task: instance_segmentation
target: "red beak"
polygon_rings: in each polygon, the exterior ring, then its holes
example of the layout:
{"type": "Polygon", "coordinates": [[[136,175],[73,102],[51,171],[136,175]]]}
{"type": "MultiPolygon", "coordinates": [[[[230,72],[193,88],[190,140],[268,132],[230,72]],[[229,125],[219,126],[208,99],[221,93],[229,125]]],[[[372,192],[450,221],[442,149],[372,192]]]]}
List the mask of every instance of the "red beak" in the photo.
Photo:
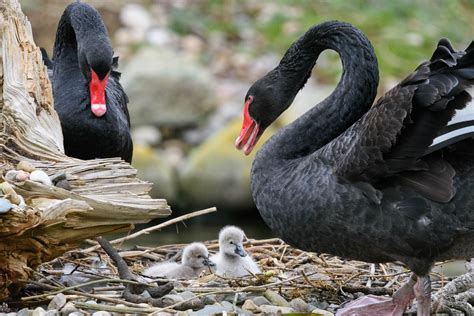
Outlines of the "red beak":
{"type": "Polygon", "coordinates": [[[242,149],[246,155],[250,154],[257,142],[260,136],[259,131],[259,127],[258,123],[253,120],[250,115],[248,111],[249,106],[252,100],[253,99],[249,99],[245,102],[244,109],[244,116],[242,128],[240,134],[236,140],[235,143],[236,148],[240,150],[242,149]]]}
{"type": "Polygon", "coordinates": [[[101,81],[97,74],[91,69],[91,75],[92,75],[90,83],[90,91],[91,109],[94,115],[98,117],[103,116],[106,112],[105,90],[109,75],[107,74],[101,81]]]}

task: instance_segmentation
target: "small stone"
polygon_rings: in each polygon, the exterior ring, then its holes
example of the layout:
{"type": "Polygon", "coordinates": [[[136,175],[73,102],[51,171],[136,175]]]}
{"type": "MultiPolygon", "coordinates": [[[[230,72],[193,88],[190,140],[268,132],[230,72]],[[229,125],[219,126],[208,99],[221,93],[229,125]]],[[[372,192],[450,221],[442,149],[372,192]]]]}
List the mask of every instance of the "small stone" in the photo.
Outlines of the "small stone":
{"type": "Polygon", "coordinates": [[[17,316],[29,316],[30,314],[30,310],[29,312],[28,308],[25,308],[21,309],[21,310],[17,312],[17,316]]]}
{"type": "MultiPolygon", "coordinates": [[[[237,297],[236,304],[242,304],[247,298],[247,297],[246,293],[237,293],[237,297]]],[[[233,303],[235,299],[235,294],[230,294],[232,295],[226,295],[224,299],[226,301],[233,303]]]]}
{"type": "Polygon", "coordinates": [[[59,316],[60,314],[58,310],[54,309],[50,310],[49,309],[46,313],[46,316],[59,316]]]}
{"type": "Polygon", "coordinates": [[[41,307],[37,307],[30,315],[33,316],[44,316],[46,315],[46,311],[41,307]]]}
{"type": "Polygon", "coordinates": [[[30,180],[33,181],[37,182],[42,183],[45,185],[51,186],[52,184],[52,182],[48,175],[43,171],[41,170],[34,170],[30,175],[30,180]]]}
{"type": "Polygon", "coordinates": [[[316,303],[317,308],[324,310],[325,310],[329,307],[329,303],[325,302],[327,301],[323,301],[321,302],[317,304],[316,303]]]}
{"type": "Polygon", "coordinates": [[[184,301],[184,299],[179,295],[171,294],[167,294],[161,298],[162,301],[164,306],[167,306],[177,304],[184,301]]]}
{"type": "Polygon", "coordinates": [[[309,306],[305,301],[300,298],[295,298],[297,299],[293,299],[290,303],[290,307],[291,307],[297,312],[308,312],[310,311],[309,306]]]}
{"type": "Polygon", "coordinates": [[[60,309],[61,314],[68,315],[73,312],[76,312],[77,310],[77,309],[73,303],[69,302],[68,302],[62,307],[64,308],[60,309]]]}
{"type": "Polygon", "coordinates": [[[311,311],[312,314],[316,314],[318,316],[334,316],[334,314],[328,311],[327,311],[320,309],[315,309],[311,311]]]}
{"type": "Polygon", "coordinates": [[[58,310],[62,309],[67,302],[66,296],[62,293],[58,293],[60,294],[55,295],[48,305],[48,310],[58,310]]]}
{"type": "Polygon", "coordinates": [[[159,312],[155,314],[152,315],[157,316],[173,316],[174,314],[166,312],[159,312]]]}
{"type": "Polygon", "coordinates": [[[29,179],[30,175],[29,173],[22,170],[9,170],[5,175],[5,179],[10,182],[21,182],[25,181],[29,179]]]}
{"type": "Polygon", "coordinates": [[[216,305],[209,305],[207,306],[206,306],[202,309],[191,313],[192,316],[206,316],[227,312],[226,308],[222,307],[224,306],[216,305]]]}
{"type": "Polygon", "coordinates": [[[269,305],[271,304],[269,300],[262,296],[258,296],[252,299],[252,300],[255,304],[255,305],[259,306],[264,305],[269,305]]]}
{"type": "Polygon", "coordinates": [[[35,167],[30,163],[26,161],[20,161],[17,165],[17,169],[20,170],[26,171],[26,172],[30,173],[35,170],[35,167]]]}
{"type": "Polygon", "coordinates": [[[92,312],[92,316],[111,316],[111,313],[107,311],[97,311],[93,313],[92,312]]]}
{"type": "Polygon", "coordinates": [[[208,295],[204,296],[203,300],[203,304],[206,305],[211,305],[216,303],[217,302],[216,297],[216,295],[212,294],[210,295],[208,295]]]}
{"type": "Polygon", "coordinates": [[[185,305],[191,308],[199,308],[203,307],[204,304],[202,303],[200,298],[196,297],[197,296],[193,293],[189,291],[185,291],[180,294],[180,295],[184,301],[186,301],[185,305]]]}
{"type": "Polygon", "coordinates": [[[247,299],[242,306],[242,310],[243,309],[250,312],[255,313],[259,312],[260,310],[258,306],[251,300],[247,299]]]}
{"type": "Polygon", "coordinates": [[[263,315],[264,314],[282,314],[291,313],[295,311],[290,307],[279,306],[267,305],[263,305],[259,306],[259,308],[263,315]]]}
{"type": "Polygon", "coordinates": [[[283,297],[274,291],[270,290],[266,290],[264,293],[264,297],[268,299],[273,305],[280,306],[289,307],[290,305],[283,297]]]}
{"type": "Polygon", "coordinates": [[[233,311],[234,309],[234,305],[231,303],[227,301],[222,301],[220,304],[228,311],[233,311]]]}
{"type": "Polygon", "coordinates": [[[87,314],[83,311],[74,311],[76,312],[69,313],[68,316],[84,316],[87,314]]]}
{"type": "Polygon", "coordinates": [[[13,206],[11,202],[4,198],[0,198],[0,214],[3,213],[5,213],[9,211],[13,208],[13,206]]]}

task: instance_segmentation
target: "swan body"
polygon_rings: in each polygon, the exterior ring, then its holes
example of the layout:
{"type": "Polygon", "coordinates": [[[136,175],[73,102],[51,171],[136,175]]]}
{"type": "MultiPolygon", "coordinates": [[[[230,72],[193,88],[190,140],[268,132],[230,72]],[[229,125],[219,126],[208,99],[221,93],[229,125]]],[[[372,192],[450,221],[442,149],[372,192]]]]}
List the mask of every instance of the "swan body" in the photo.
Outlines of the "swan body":
{"type": "Polygon", "coordinates": [[[181,263],[172,262],[168,262],[156,264],[146,269],[143,274],[149,277],[162,277],[170,279],[191,279],[199,277],[201,273],[209,270],[209,267],[214,266],[213,262],[209,260],[208,250],[204,244],[195,242],[187,246],[183,249],[182,259],[181,263]]]}
{"type": "Polygon", "coordinates": [[[70,156],[82,159],[88,159],[114,157],[120,157],[128,162],[132,159],[132,142],[130,134],[130,120],[127,106],[128,98],[119,82],[120,74],[115,70],[118,63],[118,58],[113,56],[113,52],[105,26],[98,12],[88,4],[80,2],[74,2],[66,8],[59,22],[54,46],[53,59],[49,59],[44,48],[42,53],[52,84],[55,107],[60,119],[63,130],[65,153],[70,156]]]}
{"type": "MultiPolygon", "coordinates": [[[[429,272],[435,260],[474,258],[474,176],[473,105],[467,89],[474,84],[474,43],[464,51],[455,51],[447,39],[440,40],[432,58],[418,66],[416,70],[372,105],[375,98],[378,81],[378,67],[374,50],[364,34],[348,23],[332,21],[312,27],[288,49],[278,66],[253,84],[246,95],[242,130],[236,141],[236,147],[249,154],[263,132],[290,104],[309,77],[319,55],[323,50],[332,49],[339,53],[344,68],[341,80],[332,94],[295,121],[272,136],[257,153],[251,171],[252,194],[257,207],[267,225],[288,243],[301,249],[370,262],[402,261],[415,273],[419,315],[429,315],[429,272]]],[[[403,312],[404,304],[393,314],[403,312]]]]}
{"type": "Polygon", "coordinates": [[[216,264],[215,273],[225,277],[241,277],[261,273],[260,269],[257,264],[249,254],[245,251],[243,246],[244,232],[239,228],[235,226],[226,226],[219,232],[219,252],[211,257],[211,260],[216,264]]]}

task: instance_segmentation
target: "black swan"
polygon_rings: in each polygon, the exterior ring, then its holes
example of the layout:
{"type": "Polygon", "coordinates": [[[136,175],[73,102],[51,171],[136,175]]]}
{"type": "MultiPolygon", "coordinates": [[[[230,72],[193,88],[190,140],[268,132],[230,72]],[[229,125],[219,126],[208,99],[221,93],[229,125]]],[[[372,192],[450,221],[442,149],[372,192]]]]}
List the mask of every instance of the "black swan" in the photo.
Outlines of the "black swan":
{"type": "Polygon", "coordinates": [[[66,8],[59,22],[54,46],[53,61],[49,60],[45,50],[42,50],[43,58],[48,69],[52,83],[55,108],[59,116],[63,130],[65,153],[69,156],[84,159],[119,157],[131,163],[132,155],[132,142],[130,134],[130,121],[127,105],[128,99],[119,82],[120,74],[115,70],[119,59],[113,56],[113,52],[106,28],[99,13],[90,5],[76,1],[66,8]]]}
{"type": "Polygon", "coordinates": [[[332,94],[295,121],[272,136],[257,153],[251,171],[252,195],[260,213],[268,226],[290,244],[304,250],[328,253],[346,258],[378,263],[401,260],[414,273],[410,281],[395,294],[392,301],[356,306],[346,315],[401,315],[411,300],[416,296],[419,315],[429,315],[431,290],[429,272],[435,260],[473,258],[474,254],[474,135],[474,105],[466,106],[472,99],[467,90],[474,82],[474,42],[464,51],[455,51],[447,39],[441,39],[430,61],[424,62],[411,74],[372,105],[378,84],[378,64],[372,45],[363,33],[348,23],[333,21],[313,26],[288,49],[278,66],[252,85],[245,98],[243,127],[235,145],[249,155],[264,130],[288,107],[308,79],[320,53],[329,48],[340,54],[343,70],[340,81],[332,94]]]}

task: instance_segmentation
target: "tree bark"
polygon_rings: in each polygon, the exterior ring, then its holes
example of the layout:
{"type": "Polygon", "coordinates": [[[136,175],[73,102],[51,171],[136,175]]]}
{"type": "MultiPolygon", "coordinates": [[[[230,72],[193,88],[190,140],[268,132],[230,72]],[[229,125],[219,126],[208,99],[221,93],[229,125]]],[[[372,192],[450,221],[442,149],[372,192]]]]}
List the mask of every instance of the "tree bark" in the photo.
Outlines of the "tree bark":
{"type": "MultiPolygon", "coordinates": [[[[155,218],[167,216],[172,212],[165,199],[152,199],[148,194],[152,184],[136,179],[136,171],[127,163],[117,158],[85,161],[68,157],[64,153],[61,126],[53,105],[52,90],[39,49],[34,43],[30,24],[22,12],[18,0],[0,0],[0,171],[3,176],[9,170],[15,169],[20,161],[25,161],[38,170],[43,170],[52,178],[65,175],[71,190],[27,180],[23,182],[9,181],[14,191],[24,199],[26,206],[14,205],[11,210],[0,215],[0,301],[15,293],[31,275],[39,264],[49,261],[65,252],[78,246],[84,239],[133,228],[134,223],[145,223],[155,218]]],[[[0,192],[0,197],[11,198],[8,194],[0,192]]]]}

